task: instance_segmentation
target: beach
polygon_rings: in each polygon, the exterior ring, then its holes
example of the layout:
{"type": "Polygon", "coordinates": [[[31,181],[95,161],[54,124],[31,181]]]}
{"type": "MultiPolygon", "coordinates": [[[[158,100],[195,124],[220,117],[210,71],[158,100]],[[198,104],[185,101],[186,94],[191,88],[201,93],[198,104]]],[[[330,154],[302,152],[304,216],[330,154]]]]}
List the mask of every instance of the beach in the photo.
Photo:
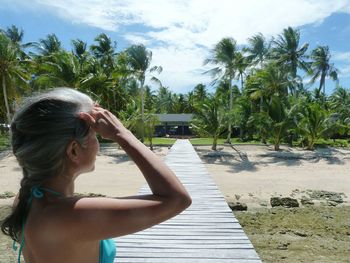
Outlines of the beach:
{"type": "MultiPolygon", "coordinates": [[[[193,146],[228,203],[236,202],[243,203],[248,206],[248,212],[234,212],[260,255],[267,262],[272,262],[279,257],[284,262],[294,262],[291,258],[299,255],[300,247],[296,246],[295,250],[288,248],[290,242],[285,234],[292,233],[290,237],[294,244],[295,238],[303,238],[302,243],[314,244],[316,250],[309,250],[316,255],[321,255],[317,248],[321,249],[327,256],[328,250],[321,247],[338,241],[337,246],[339,257],[334,258],[340,262],[346,262],[346,249],[350,243],[349,199],[350,195],[350,149],[342,148],[322,148],[312,152],[301,149],[282,146],[282,151],[274,152],[273,146],[257,145],[219,145],[217,151],[212,151],[210,146],[193,146]],[[301,207],[297,210],[283,208],[271,209],[270,197],[288,197],[296,199],[301,207]],[[326,232],[317,234],[313,224],[303,223],[306,217],[317,216],[332,213],[331,219],[327,217],[323,220],[334,220],[322,222],[318,229],[324,228],[326,232]],[[285,225],[285,217],[291,217],[300,216],[294,219],[300,223],[297,230],[293,229],[293,222],[290,227],[285,225]],[[318,235],[319,241],[310,240],[306,238],[314,238],[318,235]],[[334,227],[334,231],[329,233],[326,230],[334,227]],[[309,200],[306,204],[301,200],[309,200]],[[281,239],[274,240],[280,235],[281,239]]],[[[99,194],[114,197],[135,195],[146,182],[135,163],[115,144],[102,145],[97,157],[94,171],[80,176],[76,182],[75,192],[86,195],[99,194]]],[[[0,194],[5,192],[18,193],[21,172],[15,159],[11,154],[3,152],[0,161],[0,194]]],[[[14,198],[0,198],[0,205],[3,213],[8,213],[14,198]]],[[[162,159],[166,156],[169,150],[169,146],[154,146],[154,153],[162,159]]],[[[0,252],[10,250],[10,243],[9,239],[0,246],[0,252]]],[[[315,262],[332,262],[326,260],[322,261],[317,257],[315,262]]],[[[14,257],[13,252],[9,252],[8,258],[14,257]]],[[[310,254],[303,257],[310,258],[310,254]]],[[[2,234],[1,241],[5,238],[2,234]]]]}

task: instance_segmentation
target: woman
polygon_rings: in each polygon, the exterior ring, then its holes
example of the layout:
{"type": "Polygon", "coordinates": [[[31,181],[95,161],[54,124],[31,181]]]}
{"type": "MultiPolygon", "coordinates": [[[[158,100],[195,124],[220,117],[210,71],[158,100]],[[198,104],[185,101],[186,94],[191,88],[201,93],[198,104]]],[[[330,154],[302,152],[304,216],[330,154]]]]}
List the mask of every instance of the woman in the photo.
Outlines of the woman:
{"type": "Polygon", "coordinates": [[[20,190],[11,215],[3,222],[2,231],[20,244],[19,259],[22,252],[26,263],[57,262],[73,263],[82,262],[87,263],[112,262],[115,255],[115,247],[110,238],[130,234],[153,226],[178,214],[191,204],[190,196],[172,171],[151,151],[132,135],[112,113],[94,104],[88,96],[72,89],[60,88],[26,99],[16,113],[11,124],[12,144],[13,152],[23,170],[20,190]],[[117,142],[141,170],[153,194],[119,199],[109,198],[80,198],[74,196],[74,181],[80,174],[94,170],[94,165],[99,146],[96,133],[107,139],[117,142]]]}

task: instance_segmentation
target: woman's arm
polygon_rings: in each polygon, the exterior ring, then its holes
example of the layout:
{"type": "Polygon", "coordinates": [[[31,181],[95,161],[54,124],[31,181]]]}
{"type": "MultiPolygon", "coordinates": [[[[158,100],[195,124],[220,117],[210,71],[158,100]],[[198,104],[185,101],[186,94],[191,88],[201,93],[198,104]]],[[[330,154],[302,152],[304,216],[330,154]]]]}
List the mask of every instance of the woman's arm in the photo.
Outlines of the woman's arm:
{"type": "Polygon", "coordinates": [[[165,163],[136,138],[130,131],[126,129],[116,117],[112,113],[96,106],[91,114],[81,114],[81,118],[85,120],[93,129],[104,137],[116,141],[134,161],[140,169],[151,189],[153,195],[140,196],[127,199],[85,198],[73,201],[68,205],[63,203],[62,208],[63,219],[68,234],[78,239],[89,240],[102,239],[124,235],[136,232],[150,227],[174,216],[186,209],[191,203],[191,199],[187,191],[171,170],[167,167],[165,163]]]}

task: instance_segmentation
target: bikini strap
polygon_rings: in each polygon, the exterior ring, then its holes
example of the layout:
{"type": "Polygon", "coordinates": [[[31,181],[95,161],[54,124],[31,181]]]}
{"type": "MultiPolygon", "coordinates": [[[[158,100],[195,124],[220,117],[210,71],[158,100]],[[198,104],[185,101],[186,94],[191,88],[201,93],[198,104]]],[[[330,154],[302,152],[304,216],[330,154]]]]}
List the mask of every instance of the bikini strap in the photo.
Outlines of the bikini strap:
{"type": "MultiPolygon", "coordinates": [[[[62,194],[57,192],[50,189],[37,186],[33,186],[31,189],[31,195],[27,203],[27,207],[30,208],[33,198],[33,197],[39,199],[43,197],[44,196],[44,192],[48,192],[53,194],[57,196],[62,196],[62,194]]],[[[22,226],[21,236],[21,240],[18,254],[18,258],[17,262],[20,263],[20,259],[22,251],[25,245],[24,230],[26,219],[23,219],[22,226]]],[[[18,248],[16,244],[16,242],[14,239],[13,246],[13,250],[16,251],[17,251],[18,248]]]]}

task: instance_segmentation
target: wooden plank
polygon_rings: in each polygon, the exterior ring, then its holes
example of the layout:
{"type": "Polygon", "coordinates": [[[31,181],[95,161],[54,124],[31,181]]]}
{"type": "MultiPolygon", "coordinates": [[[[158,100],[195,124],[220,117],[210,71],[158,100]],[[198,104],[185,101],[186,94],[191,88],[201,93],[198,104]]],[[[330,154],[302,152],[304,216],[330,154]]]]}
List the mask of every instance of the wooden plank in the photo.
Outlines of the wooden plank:
{"type": "MultiPolygon", "coordinates": [[[[261,263],[260,259],[251,243],[226,203],[222,194],[218,189],[203,163],[188,140],[177,140],[164,159],[169,168],[173,171],[185,186],[192,198],[192,203],[191,207],[169,220],[153,227],[137,233],[115,239],[117,246],[117,254],[115,262],[133,263],[144,262],[161,263],[172,263],[176,262],[191,263],[197,262],[202,263],[211,262],[224,263],[228,262],[253,263],[261,263]]],[[[146,185],[140,189],[139,194],[150,194],[150,188],[146,185]]]]}

